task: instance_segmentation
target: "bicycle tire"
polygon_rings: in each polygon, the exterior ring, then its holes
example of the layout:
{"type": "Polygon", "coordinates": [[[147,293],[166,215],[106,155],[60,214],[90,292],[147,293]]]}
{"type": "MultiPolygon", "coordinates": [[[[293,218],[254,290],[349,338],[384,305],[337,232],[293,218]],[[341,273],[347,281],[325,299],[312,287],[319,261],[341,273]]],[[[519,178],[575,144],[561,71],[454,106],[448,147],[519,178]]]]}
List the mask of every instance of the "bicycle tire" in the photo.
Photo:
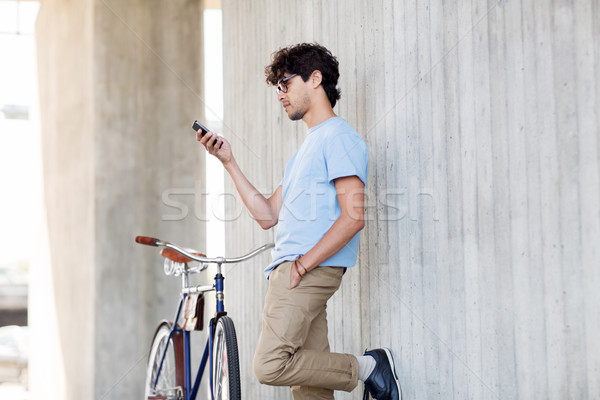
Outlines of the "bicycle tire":
{"type": "Polygon", "coordinates": [[[162,322],[157,328],[153,339],[146,369],[145,392],[144,400],[185,400],[185,394],[184,361],[183,336],[180,332],[176,332],[170,339],[169,335],[172,328],[172,324],[168,322],[162,322]],[[160,365],[163,352],[168,341],[168,346],[167,353],[155,388],[156,373],[160,365]]]}
{"type": "Polygon", "coordinates": [[[241,382],[239,368],[239,358],[236,334],[233,322],[228,316],[222,316],[216,323],[213,348],[213,392],[215,400],[241,400],[241,382]]]}

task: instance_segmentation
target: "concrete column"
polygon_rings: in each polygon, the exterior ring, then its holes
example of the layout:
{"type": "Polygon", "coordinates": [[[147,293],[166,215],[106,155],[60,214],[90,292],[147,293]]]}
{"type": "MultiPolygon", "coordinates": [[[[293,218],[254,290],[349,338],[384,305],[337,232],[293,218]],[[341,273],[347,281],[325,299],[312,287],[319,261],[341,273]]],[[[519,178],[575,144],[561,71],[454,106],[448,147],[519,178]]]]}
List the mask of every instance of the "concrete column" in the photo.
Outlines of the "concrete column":
{"type": "Polygon", "coordinates": [[[89,0],[77,2],[50,0],[43,2],[38,19],[37,31],[46,210],[48,229],[50,280],[47,292],[55,295],[32,305],[36,316],[47,306],[55,310],[57,323],[55,332],[43,332],[33,316],[34,343],[53,335],[59,360],[46,361],[40,356],[33,355],[32,386],[36,398],[80,399],[85,398],[110,399],[141,398],[146,355],[154,327],[159,319],[171,315],[178,281],[164,277],[157,251],[136,245],[133,240],[136,235],[144,234],[202,249],[205,243],[203,216],[203,152],[195,143],[191,125],[194,119],[203,119],[201,6],[199,1],[139,1],[89,0]],[[42,379],[41,374],[53,374],[56,379],[42,379]]]}

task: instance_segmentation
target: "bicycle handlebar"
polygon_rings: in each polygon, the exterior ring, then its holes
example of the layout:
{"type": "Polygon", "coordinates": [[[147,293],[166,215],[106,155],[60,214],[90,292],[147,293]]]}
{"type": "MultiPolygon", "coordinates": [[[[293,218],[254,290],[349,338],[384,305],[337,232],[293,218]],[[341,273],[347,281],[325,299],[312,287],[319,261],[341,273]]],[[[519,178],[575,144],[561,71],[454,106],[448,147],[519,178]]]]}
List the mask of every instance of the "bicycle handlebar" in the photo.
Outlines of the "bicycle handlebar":
{"type": "Polygon", "coordinates": [[[142,236],[136,236],[135,241],[140,244],[154,246],[158,246],[157,243],[159,240],[155,238],[148,237],[142,236]]]}
{"type": "Polygon", "coordinates": [[[256,249],[245,255],[239,257],[227,258],[221,257],[211,258],[195,255],[195,254],[176,245],[154,238],[142,236],[138,236],[134,239],[137,243],[157,247],[167,247],[195,261],[203,263],[214,263],[218,264],[231,263],[238,263],[253,257],[262,252],[275,246],[273,243],[266,244],[256,249]]]}

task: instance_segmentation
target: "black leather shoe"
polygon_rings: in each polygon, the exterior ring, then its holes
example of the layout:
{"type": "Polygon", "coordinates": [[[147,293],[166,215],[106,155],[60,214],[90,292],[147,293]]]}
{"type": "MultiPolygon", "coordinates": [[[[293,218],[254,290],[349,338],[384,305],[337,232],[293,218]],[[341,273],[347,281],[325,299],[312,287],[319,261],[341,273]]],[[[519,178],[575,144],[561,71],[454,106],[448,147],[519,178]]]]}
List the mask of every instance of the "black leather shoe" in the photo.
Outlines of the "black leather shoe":
{"type": "Polygon", "coordinates": [[[376,365],[373,371],[364,383],[365,389],[363,400],[368,399],[368,392],[375,400],[401,400],[401,391],[391,351],[386,348],[382,348],[364,352],[364,356],[371,356],[376,360],[376,365]]]}

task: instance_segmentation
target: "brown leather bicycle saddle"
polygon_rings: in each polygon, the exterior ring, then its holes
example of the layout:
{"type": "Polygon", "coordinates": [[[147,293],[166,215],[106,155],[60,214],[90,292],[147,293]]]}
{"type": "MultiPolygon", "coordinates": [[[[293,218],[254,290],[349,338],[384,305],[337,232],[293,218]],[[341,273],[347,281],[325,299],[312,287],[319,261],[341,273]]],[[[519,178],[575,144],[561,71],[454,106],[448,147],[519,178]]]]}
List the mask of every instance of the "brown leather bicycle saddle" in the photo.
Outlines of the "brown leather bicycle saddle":
{"type": "MultiPolygon", "coordinates": [[[[163,248],[160,253],[162,256],[171,260],[178,263],[185,263],[189,262],[193,260],[176,251],[169,248],[163,248]]],[[[206,257],[206,255],[201,253],[191,253],[195,255],[195,256],[206,257]]]]}

